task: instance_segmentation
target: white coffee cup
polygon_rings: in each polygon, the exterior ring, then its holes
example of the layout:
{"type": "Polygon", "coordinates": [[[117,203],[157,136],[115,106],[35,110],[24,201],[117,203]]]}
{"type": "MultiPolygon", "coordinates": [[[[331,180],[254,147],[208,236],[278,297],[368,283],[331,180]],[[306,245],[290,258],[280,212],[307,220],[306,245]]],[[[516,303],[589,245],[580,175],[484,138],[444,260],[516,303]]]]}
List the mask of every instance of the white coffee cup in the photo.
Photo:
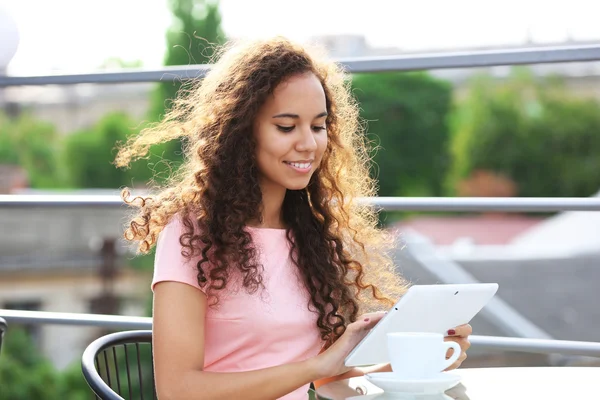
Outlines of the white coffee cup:
{"type": "Polygon", "coordinates": [[[427,379],[443,371],[455,362],[460,357],[462,350],[459,344],[453,341],[445,342],[443,334],[412,332],[394,332],[387,334],[387,339],[388,351],[393,373],[402,379],[427,379]],[[447,350],[454,349],[452,356],[446,361],[447,350]]]}

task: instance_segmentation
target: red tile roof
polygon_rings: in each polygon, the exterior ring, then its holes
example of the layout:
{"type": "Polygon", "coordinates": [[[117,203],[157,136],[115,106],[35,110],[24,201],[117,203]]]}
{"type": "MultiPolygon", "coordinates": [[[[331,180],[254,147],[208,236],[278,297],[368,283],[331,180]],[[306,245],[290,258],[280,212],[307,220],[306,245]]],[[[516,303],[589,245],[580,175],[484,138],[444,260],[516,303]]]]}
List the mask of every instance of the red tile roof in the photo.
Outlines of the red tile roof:
{"type": "Polygon", "coordinates": [[[0,164],[0,194],[8,194],[16,190],[26,188],[28,185],[28,180],[26,171],[22,167],[11,165],[4,164],[0,164]]]}

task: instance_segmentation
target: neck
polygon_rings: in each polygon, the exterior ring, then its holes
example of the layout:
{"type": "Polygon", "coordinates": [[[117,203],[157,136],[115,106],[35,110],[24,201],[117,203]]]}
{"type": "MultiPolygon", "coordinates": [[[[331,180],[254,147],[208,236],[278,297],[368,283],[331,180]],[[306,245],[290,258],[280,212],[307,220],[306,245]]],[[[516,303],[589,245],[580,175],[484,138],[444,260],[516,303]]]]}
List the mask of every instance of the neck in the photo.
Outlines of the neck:
{"type": "Polygon", "coordinates": [[[283,203],[285,196],[287,190],[283,187],[279,186],[273,187],[269,187],[269,185],[261,185],[262,197],[262,210],[261,221],[257,221],[256,226],[264,228],[275,228],[279,229],[286,227],[283,221],[282,212],[283,203]]]}

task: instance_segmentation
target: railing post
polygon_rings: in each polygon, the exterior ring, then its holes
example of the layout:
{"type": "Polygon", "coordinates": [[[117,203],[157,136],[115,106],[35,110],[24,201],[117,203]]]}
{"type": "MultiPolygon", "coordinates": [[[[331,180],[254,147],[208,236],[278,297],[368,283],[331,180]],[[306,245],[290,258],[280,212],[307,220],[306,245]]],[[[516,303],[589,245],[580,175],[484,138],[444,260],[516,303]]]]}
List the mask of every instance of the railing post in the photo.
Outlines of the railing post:
{"type": "Polygon", "coordinates": [[[93,309],[95,313],[109,315],[114,315],[118,314],[118,299],[115,294],[114,287],[114,283],[118,273],[117,268],[117,261],[116,240],[113,238],[104,238],[100,250],[100,254],[102,258],[102,262],[98,270],[102,285],[101,293],[94,301],[93,309]]]}

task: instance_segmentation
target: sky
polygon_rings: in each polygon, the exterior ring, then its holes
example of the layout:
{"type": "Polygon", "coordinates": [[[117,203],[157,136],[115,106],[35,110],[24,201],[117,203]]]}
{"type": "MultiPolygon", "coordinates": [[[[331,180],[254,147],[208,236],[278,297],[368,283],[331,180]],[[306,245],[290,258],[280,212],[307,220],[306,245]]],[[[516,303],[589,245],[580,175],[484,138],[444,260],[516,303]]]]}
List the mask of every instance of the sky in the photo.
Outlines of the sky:
{"type": "MultiPolygon", "coordinates": [[[[228,37],[264,37],[279,35],[302,41],[318,35],[337,34],[361,34],[372,46],[397,47],[406,51],[511,45],[524,43],[528,38],[538,43],[562,42],[569,38],[576,40],[600,40],[600,25],[597,21],[600,14],[600,1],[596,0],[451,0],[221,0],[222,26],[228,37]]],[[[0,10],[8,10],[18,25],[19,33],[19,46],[7,69],[10,75],[30,75],[93,71],[107,58],[116,57],[126,60],[141,59],[145,68],[155,68],[161,66],[165,47],[165,32],[171,21],[166,0],[0,0],[0,10]]],[[[0,52],[6,41],[6,34],[0,25],[0,52]]]]}

